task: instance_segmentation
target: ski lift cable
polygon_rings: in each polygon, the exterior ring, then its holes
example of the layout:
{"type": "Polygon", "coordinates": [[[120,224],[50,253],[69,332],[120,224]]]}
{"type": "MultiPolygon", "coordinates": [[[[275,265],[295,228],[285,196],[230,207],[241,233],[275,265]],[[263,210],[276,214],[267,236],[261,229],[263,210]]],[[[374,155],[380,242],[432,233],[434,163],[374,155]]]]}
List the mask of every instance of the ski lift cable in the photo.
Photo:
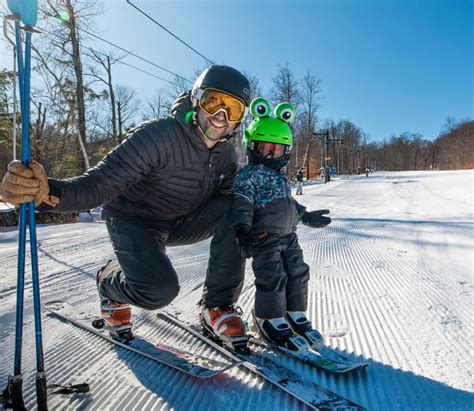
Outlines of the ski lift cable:
{"type": "Polygon", "coordinates": [[[205,59],[206,61],[212,65],[216,64],[211,60],[206,57],[191,46],[183,40],[166,28],[148,14],[142,10],[137,6],[130,1],[131,0],[126,0],[127,3],[150,20],[168,33],[197,54],[201,57],[205,59]]]}
{"type": "Polygon", "coordinates": [[[89,35],[110,45],[120,50],[133,56],[154,66],[187,82],[191,84],[193,83],[193,82],[183,77],[178,74],[171,71],[151,61],[119,46],[94,34],[82,28],[77,27],[77,29],[89,35]]]}
{"type": "MultiPolygon", "coordinates": [[[[193,85],[193,82],[186,78],[159,65],[133,52],[125,49],[121,47],[86,30],[79,27],[75,27],[80,31],[81,31],[118,49],[143,61],[154,66],[187,82],[193,85]]],[[[55,34],[43,28],[41,28],[41,31],[49,34],[53,35],[55,34]]],[[[176,83],[171,83],[174,84],[176,83]]]]}
{"type": "MultiPolygon", "coordinates": [[[[95,53],[101,54],[107,57],[112,58],[118,62],[119,63],[151,76],[158,79],[168,83],[172,85],[178,86],[180,85],[176,83],[161,77],[132,65],[119,60],[103,52],[101,52],[92,48],[87,46],[82,46],[85,48],[95,53]]],[[[42,32],[52,35],[54,35],[55,34],[45,29],[41,29],[42,32]]],[[[180,78],[182,78],[183,77],[178,76],[177,74],[173,73],[174,74],[180,78]]],[[[183,78],[185,80],[188,81],[190,80],[187,80],[183,78]]]]}
{"type": "MultiPolygon", "coordinates": [[[[120,50],[150,64],[179,78],[193,85],[193,82],[155,63],[119,46],[92,33],[80,27],[76,26],[77,30],[81,31],[120,50]]],[[[49,0],[46,0],[51,7],[55,15],[51,16],[61,21],[67,25],[68,21],[63,19],[63,18],[57,9],[53,6],[49,0]]]]}
{"type": "Polygon", "coordinates": [[[94,53],[95,53],[103,55],[107,57],[112,58],[118,63],[122,64],[129,67],[146,74],[163,81],[176,86],[180,86],[178,84],[171,81],[158,76],[145,70],[139,68],[128,63],[122,61],[111,56],[107,54],[91,48],[89,47],[84,47],[94,53]]]}

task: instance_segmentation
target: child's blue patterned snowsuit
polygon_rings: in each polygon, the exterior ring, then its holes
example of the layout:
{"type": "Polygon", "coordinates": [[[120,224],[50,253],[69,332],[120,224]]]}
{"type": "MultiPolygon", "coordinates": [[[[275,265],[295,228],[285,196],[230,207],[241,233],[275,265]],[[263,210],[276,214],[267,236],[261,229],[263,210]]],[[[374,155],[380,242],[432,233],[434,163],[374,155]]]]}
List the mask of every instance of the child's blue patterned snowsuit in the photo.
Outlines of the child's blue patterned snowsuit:
{"type": "Polygon", "coordinates": [[[286,311],[306,311],[307,305],[307,285],[309,278],[309,266],[304,262],[302,252],[295,232],[297,224],[305,208],[296,202],[291,195],[291,187],[286,173],[276,171],[261,165],[248,165],[240,170],[234,180],[233,187],[233,198],[232,227],[243,224],[250,227],[253,240],[250,252],[253,258],[252,266],[256,279],[255,315],[260,318],[272,318],[283,317],[286,311]]]}

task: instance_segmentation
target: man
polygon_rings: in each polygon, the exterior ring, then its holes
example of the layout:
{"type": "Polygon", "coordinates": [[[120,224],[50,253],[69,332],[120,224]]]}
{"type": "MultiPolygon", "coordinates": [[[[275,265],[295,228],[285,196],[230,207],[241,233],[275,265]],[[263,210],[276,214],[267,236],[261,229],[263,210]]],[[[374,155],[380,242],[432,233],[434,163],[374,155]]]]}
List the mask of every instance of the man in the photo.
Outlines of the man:
{"type": "Polygon", "coordinates": [[[151,310],[166,306],[178,295],[179,287],[177,275],[166,253],[166,246],[191,244],[212,237],[207,275],[201,303],[200,318],[223,340],[231,344],[246,344],[245,327],[235,306],[243,284],[245,261],[238,253],[234,236],[230,227],[231,185],[238,166],[234,147],[228,142],[246,116],[249,103],[249,82],[239,71],[227,66],[211,66],[198,77],[191,91],[180,96],[175,103],[170,117],[143,123],[130,132],[126,140],[112,151],[94,167],[82,175],[69,180],[47,179],[44,169],[33,161],[28,168],[18,161],[11,162],[3,182],[3,199],[15,205],[34,200],[39,211],[68,212],[89,209],[104,204],[103,214],[117,260],[110,261],[98,271],[97,284],[101,300],[101,311],[106,326],[116,335],[123,338],[131,338],[132,316],[131,305],[151,310]]]}
{"type": "Polygon", "coordinates": [[[301,166],[298,171],[296,175],[297,185],[296,195],[303,195],[303,169],[301,166]]]}

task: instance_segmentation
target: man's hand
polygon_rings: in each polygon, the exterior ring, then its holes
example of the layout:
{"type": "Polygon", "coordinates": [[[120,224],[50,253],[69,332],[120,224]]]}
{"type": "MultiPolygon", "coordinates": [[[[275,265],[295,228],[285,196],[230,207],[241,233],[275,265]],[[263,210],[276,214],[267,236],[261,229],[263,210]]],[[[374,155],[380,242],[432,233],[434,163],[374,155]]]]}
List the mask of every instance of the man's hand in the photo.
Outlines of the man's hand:
{"type": "Polygon", "coordinates": [[[323,215],[328,213],[329,215],[330,211],[326,209],[324,210],[318,210],[310,212],[304,212],[302,216],[301,220],[303,224],[313,228],[321,228],[326,226],[331,223],[331,218],[323,215]]]}
{"type": "Polygon", "coordinates": [[[234,227],[235,235],[238,245],[239,251],[242,257],[247,258],[251,258],[251,246],[252,240],[250,234],[250,227],[245,224],[239,224],[234,227]]]}
{"type": "Polygon", "coordinates": [[[28,167],[18,160],[14,160],[7,165],[7,172],[2,183],[2,194],[3,200],[17,206],[22,203],[34,201],[37,208],[41,203],[45,203],[53,207],[59,204],[59,198],[49,195],[49,187],[47,177],[43,167],[39,163],[32,161],[28,167]]]}

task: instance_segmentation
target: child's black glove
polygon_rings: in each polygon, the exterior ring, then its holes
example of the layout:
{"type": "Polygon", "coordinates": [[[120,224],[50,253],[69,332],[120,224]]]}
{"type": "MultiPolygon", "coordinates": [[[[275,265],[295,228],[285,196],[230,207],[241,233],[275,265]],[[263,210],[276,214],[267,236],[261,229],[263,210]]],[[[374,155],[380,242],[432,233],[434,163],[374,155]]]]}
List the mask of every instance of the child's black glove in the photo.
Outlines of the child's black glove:
{"type": "Polygon", "coordinates": [[[237,224],[234,228],[235,235],[238,245],[240,255],[245,258],[251,258],[251,246],[252,240],[250,234],[250,227],[245,224],[237,224]]]}
{"type": "Polygon", "coordinates": [[[318,210],[310,212],[304,212],[301,218],[303,224],[313,228],[321,228],[326,226],[331,223],[331,218],[323,215],[331,212],[325,208],[324,210],[318,210]]]}

